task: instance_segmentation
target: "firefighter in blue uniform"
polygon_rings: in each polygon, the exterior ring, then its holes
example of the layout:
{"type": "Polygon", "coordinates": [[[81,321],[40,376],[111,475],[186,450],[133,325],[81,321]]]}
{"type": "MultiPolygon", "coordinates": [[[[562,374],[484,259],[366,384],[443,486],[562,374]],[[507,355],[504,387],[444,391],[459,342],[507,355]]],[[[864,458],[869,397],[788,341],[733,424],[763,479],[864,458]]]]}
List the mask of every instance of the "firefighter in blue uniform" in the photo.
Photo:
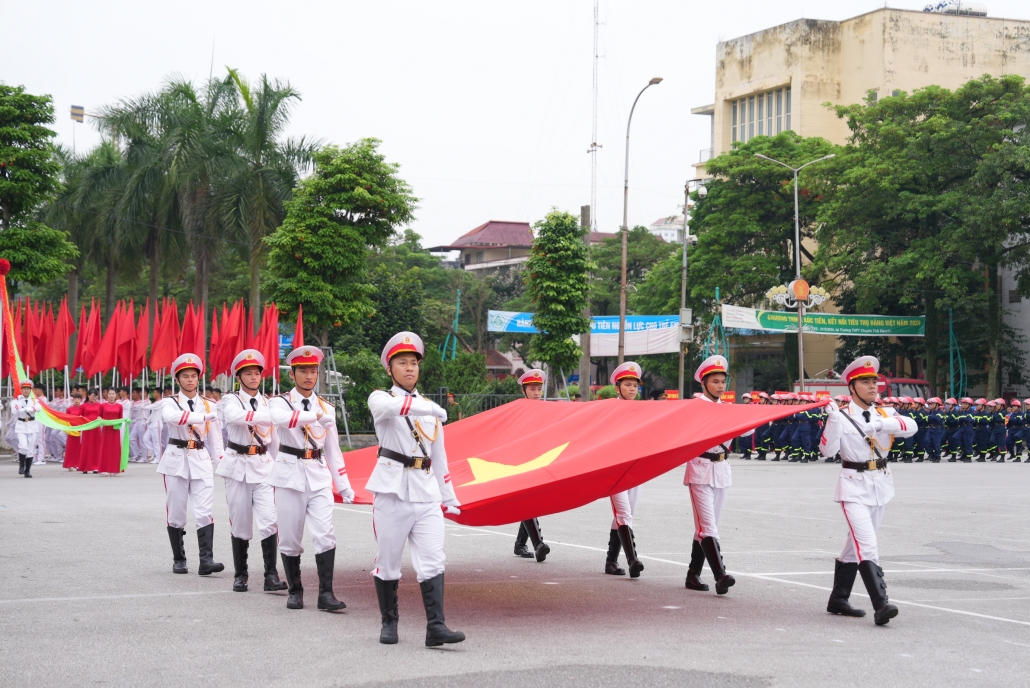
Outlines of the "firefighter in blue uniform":
{"type": "Polygon", "coordinates": [[[1006,448],[1009,455],[1015,462],[1020,462],[1024,442],[1025,424],[1025,414],[1019,399],[1013,399],[1009,407],[1009,413],[1007,419],[1007,431],[1006,448]]]}
{"type": "MultiPolygon", "coordinates": [[[[755,460],[766,460],[766,456],[770,448],[771,422],[758,427],[755,431],[755,460]]],[[[753,400],[757,398],[756,403],[760,405],[766,405],[772,402],[769,394],[763,391],[753,396],[753,400]]]]}
{"type": "Polygon", "coordinates": [[[987,407],[987,401],[984,397],[976,400],[973,413],[974,447],[974,455],[973,457],[976,462],[985,462],[990,439],[990,417],[987,407]]]}
{"type": "Polygon", "coordinates": [[[958,422],[958,428],[952,439],[957,442],[957,453],[949,461],[971,462],[975,437],[972,406],[973,400],[969,397],[962,397],[959,401],[959,408],[953,413],[958,422]]]}
{"type": "Polygon", "coordinates": [[[928,461],[938,463],[941,459],[941,443],[944,427],[944,413],[940,410],[941,400],[937,397],[932,397],[926,401],[926,409],[924,413],[926,427],[924,435],[923,444],[926,451],[928,461]]]}
{"type": "Polygon", "coordinates": [[[923,462],[926,451],[925,444],[927,425],[927,419],[926,402],[924,398],[920,397],[913,397],[913,409],[909,414],[917,423],[919,429],[913,439],[913,449],[915,462],[923,462]]]}
{"type": "Polygon", "coordinates": [[[956,438],[959,430],[959,419],[957,415],[958,403],[957,399],[949,397],[945,400],[942,414],[944,419],[944,425],[945,429],[942,441],[946,455],[941,456],[953,462],[958,453],[960,444],[956,438]]]}
{"type": "Polygon", "coordinates": [[[993,455],[993,460],[1003,463],[1005,459],[1006,447],[1006,405],[1003,398],[999,398],[994,400],[993,412],[990,417],[991,444],[993,455]]]}
{"type": "MultiPolygon", "coordinates": [[[[820,407],[809,411],[809,421],[810,425],[811,443],[809,453],[807,459],[810,462],[817,462],[819,454],[818,447],[821,440],[825,419],[825,407],[820,407]]],[[[813,395],[811,401],[818,401],[813,395]]]]}

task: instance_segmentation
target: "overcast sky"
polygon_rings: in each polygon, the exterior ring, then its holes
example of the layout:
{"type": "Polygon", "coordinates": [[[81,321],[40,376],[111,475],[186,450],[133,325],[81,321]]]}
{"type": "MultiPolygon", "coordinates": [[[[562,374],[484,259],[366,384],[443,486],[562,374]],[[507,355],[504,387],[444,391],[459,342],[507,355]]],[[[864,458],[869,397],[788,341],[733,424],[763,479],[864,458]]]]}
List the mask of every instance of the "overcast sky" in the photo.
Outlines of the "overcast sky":
{"type": "MultiPolygon", "coordinates": [[[[552,207],[575,212],[590,202],[593,0],[525,0],[521,2],[267,1],[178,0],[174,2],[0,0],[3,44],[0,80],[54,96],[60,142],[71,146],[73,127],[78,150],[97,144],[99,136],[89,124],[73,124],[68,113],[72,103],[91,109],[158,88],[169,75],[181,75],[200,83],[211,73],[223,76],[228,65],[254,80],[263,73],[289,81],[304,97],[294,110],[291,133],[340,144],[375,136],[420,200],[413,228],[425,238],[424,245],[444,244],[489,219],[536,222],[552,207]]],[[[643,95],[634,116],[630,162],[629,225],[646,224],[680,211],[684,186],[702,149],[710,147],[709,119],[688,112],[714,100],[715,43],[804,17],[839,21],[883,6],[882,0],[739,1],[601,0],[600,33],[597,218],[600,231],[615,231],[621,222],[625,121],[636,93],[655,75],[665,79],[643,95]]],[[[1026,0],[987,0],[989,16],[1030,19],[1026,0]]],[[[890,6],[920,10],[925,2],[891,0],[890,6]]]]}

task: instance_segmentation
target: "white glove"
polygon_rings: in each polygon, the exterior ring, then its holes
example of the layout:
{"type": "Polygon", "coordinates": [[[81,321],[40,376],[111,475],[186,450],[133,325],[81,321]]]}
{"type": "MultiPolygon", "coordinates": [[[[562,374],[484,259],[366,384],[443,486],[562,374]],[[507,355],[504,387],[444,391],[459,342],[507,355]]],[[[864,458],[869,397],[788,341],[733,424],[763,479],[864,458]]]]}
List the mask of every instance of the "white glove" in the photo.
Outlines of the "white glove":
{"type": "Polygon", "coordinates": [[[870,420],[870,425],[873,431],[879,433],[883,428],[883,418],[877,415],[870,420]]]}
{"type": "Polygon", "coordinates": [[[218,419],[217,418],[217,413],[215,412],[209,412],[205,414],[205,421],[209,421],[218,419]]]}
{"type": "Polygon", "coordinates": [[[455,515],[459,515],[461,512],[460,508],[457,506],[442,505],[441,508],[445,514],[455,515]]]}
{"type": "Polygon", "coordinates": [[[434,402],[431,402],[433,407],[432,410],[432,415],[437,418],[443,421],[446,421],[448,417],[447,411],[443,408],[438,405],[434,402]]]}
{"type": "Polygon", "coordinates": [[[341,498],[345,504],[353,504],[355,497],[355,493],[353,489],[348,487],[340,491],[341,498]]]}
{"type": "Polygon", "coordinates": [[[835,401],[832,401],[825,407],[828,417],[832,416],[836,416],[841,412],[835,401]]]}

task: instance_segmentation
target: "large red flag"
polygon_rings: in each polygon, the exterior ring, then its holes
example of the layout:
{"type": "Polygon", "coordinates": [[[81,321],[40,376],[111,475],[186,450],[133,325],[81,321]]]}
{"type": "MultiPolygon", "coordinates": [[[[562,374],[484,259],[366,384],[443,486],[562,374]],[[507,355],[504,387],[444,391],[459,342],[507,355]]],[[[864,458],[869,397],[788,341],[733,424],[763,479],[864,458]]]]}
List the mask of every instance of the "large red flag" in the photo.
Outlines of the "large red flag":
{"type": "MultiPolygon", "coordinates": [[[[783,406],[716,404],[700,400],[626,402],[614,399],[580,404],[521,399],[446,426],[446,445],[450,475],[462,512],[452,520],[468,525],[500,525],[573,509],[644,483],[685,463],[708,449],[767,422],[826,404],[783,406]]],[[[377,446],[346,453],[347,469],[359,504],[372,504],[372,495],[364,489],[377,460],[377,446]]],[[[423,429],[432,437],[435,431],[429,426],[423,429]]]]}
{"type": "Polygon", "coordinates": [[[178,348],[180,353],[191,353],[199,355],[201,353],[194,350],[194,346],[196,338],[195,315],[192,299],[188,304],[184,314],[179,340],[178,348]]]}
{"type": "Polygon", "coordinates": [[[99,304],[94,305],[91,299],[90,331],[84,355],[84,362],[95,359],[100,347],[102,340],[102,319],[99,304]]]}
{"type": "Polygon", "coordinates": [[[55,368],[54,355],[56,328],[54,314],[51,302],[47,302],[42,324],[39,346],[42,356],[40,362],[43,370],[49,370],[55,368]]]}
{"type": "Polygon", "coordinates": [[[238,300],[233,305],[228,317],[228,321],[223,321],[223,326],[220,334],[221,338],[220,346],[224,352],[221,365],[223,371],[228,370],[235,355],[244,348],[245,337],[244,332],[244,309],[242,301],[238,300]]]}
{"type": "Polygon", "coordinates": [[[218,309],[216,305],[212,310],[208,365],[212,378],[223,372],[220,368],[220,357],[219,346],[220,338],[217,319],[218,309]]]}
{"type": "Polygon", "coordinates": [[[68,356],[69,338],[75,330],[75,326],[68,309],[67,296],[61,301],[54,325],[54,333],[48,351],[49,355],[48,366],[62,371],[68,362],[68,356]]]}
{"type": "Polygon", "coordinates": [[[298,312],[294,335],[293,338],[291,348],[294,349],[304,346],[303,318],[302,315],[302,304],[298,304],[298,312]]]}
{"type": "MultiPolygon", "coordinates": [[[[206,342],[206,320],[205,316],[206,306],[203,302],[196,307],[195,314],[195,340],[194,349],[203,360],[207,351],[206,342]]],[[[210,361],[206,360],[209,366],[210,361]]]]}
{"type": "Polygon", "coordinates": [[[254,314],[255,306],[252,305],[248,310],[248,316],[243,341],[243,348],[255,348],[255,343],[256,337],[254,331],[254,314]]]}

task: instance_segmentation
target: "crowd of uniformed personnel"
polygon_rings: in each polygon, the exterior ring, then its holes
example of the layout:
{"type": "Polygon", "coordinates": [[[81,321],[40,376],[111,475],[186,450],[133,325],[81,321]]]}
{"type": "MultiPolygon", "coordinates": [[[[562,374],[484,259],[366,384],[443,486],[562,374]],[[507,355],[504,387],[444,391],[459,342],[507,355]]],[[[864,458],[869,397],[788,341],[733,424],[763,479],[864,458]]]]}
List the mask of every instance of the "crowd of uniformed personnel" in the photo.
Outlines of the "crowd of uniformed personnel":
{"type": "MultiPolygon", "coordinates": [[[[1030,401],[962,397],[944,399],[901,396],[877,398],[876,406],[894,409],[917,422],[919,430],[911,438],[896,438],[888,454],[888,461],[908,463],[931,462],[1021,462],[1026,449],[1030,422],[1030,401]]],[[[737,438],[736,448],[745,460],[813,462],[818,460],[820,440],[826,417],[825,408],[805,410],[757,428],[753,435],[737,438]]],[[[815,393],[780,393],[752,392],[743,394],[744,404],[803,405],[817,402],[815,393]]],[[[852,399],[846,395],[839,395],[833,398],[838,408],[847,405],[852,399]]],[[[840,455],[824,459],[825,462],[840,462],[840,455]]]]}

